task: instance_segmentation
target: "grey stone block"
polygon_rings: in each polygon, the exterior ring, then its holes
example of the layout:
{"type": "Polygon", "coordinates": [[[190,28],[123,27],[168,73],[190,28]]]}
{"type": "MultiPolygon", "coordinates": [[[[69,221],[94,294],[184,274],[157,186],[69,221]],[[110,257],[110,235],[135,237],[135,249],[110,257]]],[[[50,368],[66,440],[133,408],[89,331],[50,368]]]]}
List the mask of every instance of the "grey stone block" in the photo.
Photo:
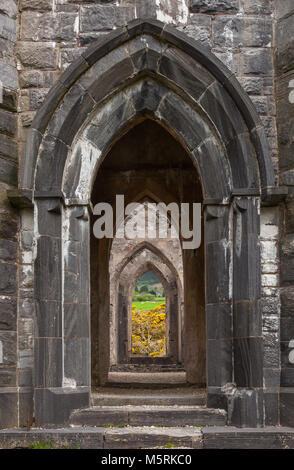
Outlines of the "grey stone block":
{"type": "Polygon", "coordinates": [[[20,82],[20,86],[22,89],[34,87],[32,88],[42,88],[43,86],[43,73],[37,70],[25,70],[21,72],[20,73],[19,78],[20,82]]]}
{"type": "Polygon", "coordinates": [[[214,81],[214,77],[208,73],[204,68],[199,65],[189,57],[175,49],[170,48],[161,57],[159,68],[159,73],[163,75],[174,82],[197,100],[214,81]]]}
{"type": "Polygon", "coordinates": [[[0,263],[0,295],[11,295],[16,296],[17,294],[17,266],[14,264],[10,264],[0,263]]]}
{"type": "Polygon", "coordinates": [[[6,109],[13,112],[16,112],[17,108],[17,93],[11,89],[3,88],[3,99],[1,104],[0,102],[0,108],[6,109]]]}
{"type": "Polygon", "coordinates": [[[218,47],[222,48],[227,47],[270,47],[272,43],[272,23],[270,19],[269,20],[262,18],[247,18],[222,16],[218,16],[213,22],[212,25],[213,41],[214,47],[218,47]]]}
{"type": "Polygon", "coordinates": [[[80,26],[81,32],[110,30],[114,28],[125,24],[135,17],[135,9],[131,6],[120,6],[116,7],[112,5],[96,5],[94,6],[85,6],[81,8],[81,13],[80,26]]]}
{"type": "Polygon", "coordinates": [[[0,37],[8,40],[12,42],[16,42],[16,23],[17,22],[5,15],[1,14],[1,9],[0,11],[0,37]]]}
{"type": "Polygon", "coordinates": [[[38,231],[40,235],[48,236],[52,237],[61,238],[61,216],[60,212],[61,210],[60,206],[60,202],[58,198],[54,199],[46,198],[43,199],[41,198],[36,201],[38,212],[38,231]]]}
{"type": "Polygon", "coordinates": [[[35,265],[35,290],[37,299],[46,300],[61,300],[61,243],[59,239],[41,236],[38,241],[37,254],[35,265]],[[50,282],[46,281],[50,278],[50,282]]]}
{"type": "Polygon", "coordinates": [[[55,69],[57,66],[57,49],[54,43],[50,42],[42,42],[38,43],[26,41],[22,42],[19,42],[16,51],[16,55],[23,67],[37,68],[46,70],[55,69]]]}
{"type": "Polygon", "coordinates": [[[52,10],[52,0],[20,0],[20,10],[36,10],[41,11],[52,10]]]}
{"type": "Polygon", "coordinates": [[[52,388],[46,389],[35,389],[35,418],[37,426],[63,426],[68,423],[70,415],[73,410],[84,408],[89,406],[89,389],[85,387],[79,387],[75,389],[52,388]]]}
{"type": "Polygon", "coordinates": [[[63,169],[68,151],[68,148],[66,144],[52,136],[48,135],[42,142],[42,147],[39,159],[39,171],[37,172],[36,183],[36,191],[48,191],[56,192],[60,190],[63,171],[63,169]],[[58,161],[58,166],[56,165],[58,161]]]}
{"type": "Polygon", "coordinates": [[[186,143],[190,150],[194,150],[203,140],[208,137],[208,128],[200,117],[196,113],[174,94],[169,94],[162,100],[161,104],[156,113],[158,117],[168,123],[186,143]]]}
{"type": "Polygon", "coordinates": [[[234,337],[240,337],[261,336],[262,332],[262,317],[260,313],[260,300],[242,300],[233,303],[233,315],[234,333],[234,337]]]}
{"type": "Polygon", "coordinates": [[[62,342],[61,338],[35,338],[35,342],[34,346],[35,352],[35,386],[44,388],[49,387],[60,387],[62,384],[62,342]]]}
{"type": "Polygon", "coordinates": [[[72,142],[79,129],[86,120],[89,113],[93,110],[95,103],[92,97],[79,86],[73,86],[67,94],[65,99],[51,120],[50,125],[50,134],[57,137],[69,146],[72,142]]]}
{"type": "Polygon", "coordinates": [[[245,123],[242,118],[237,107],[224,88],[217,83],[214,83],[205,93],[200,100],[201,105],[210,116],[222,136],[223,140],[226,142],[230,141],[239,134],[244,134],[247,130],[245,123]]]}
{"type": "Polygon", "coordinates": [[[16,3],[14,0],[2,0],[0,7],[0,13],[1,13],[8,16],[8,17],[16,19],[18,11],[16,3]]]}
{"type": "Polygon", "coordinates": [[[70,338],[89,337],[89,314],[88,316],[89,304],[82,304],[73,303],[69,304],[64,304],[64,332],[65,338],[70,338]]]}
{"type": "Polygon", "coordinates": [[[6,331],[4,332],[0,332],[0,340],[2,343],[2,365],[7,366],[11,366],[16,364],[17,356],[16,358],[17,337],[16,332],[6,331]]]}
{"type": "Polygon", "coordinates": [[[90,343],[89,338],[78,338],[70,339],[66,338],[64,342],[64,370],[65,378],[69,380],[74,382],[78,386],[85,386],[89,385],[90,381],[90,343]]]}
{"type": "MultiPolygon", "coordinates": [[[[254,15],[252,14],[263,15],[267,15],[271,14],[274,10],[274,4],[273,0],[241,0],[241,6],[245,14],[254,15]]],[[[279,4],[282,2],[278,2],[279,4]]],[[[285,0],[284,1],[283,3],[285,3],[285,0]]]]}
{"type": "Polygon", "coordinates": [[[261,49],[258,48],[254,49],[246,49],[242,52],[241,57],[241,68],[242,74],[247,75],[258,75],[262,76],[267,75],[272,75],[273,69],[273,61],[270,48],[263,48],[261,49]]]}
{"type": "Polygon", "coordinates": [[[288,367],[282,366],[281,373],[281,387],[294,387],[294,367],[288,367]]]}
{"type": "Polygon", "coordinates": [[[12,330],[16,331],[17,306],[16,300],[15,298],[11,298],[5,297],[7,298],[0,298],[0,330],[12,330]]]}
{"type": "Polygon", "coordinates": [[[280,378],[281,372],[280,368],[273,369],[269,369],[265,368],[264,371],[264,385],[266,389],[276,388],[280,386],[280,378]]]}
{"type": "Polygon", "coordinates": [[[222,386],[228,383],[232,383],[232,341],[229,339],[223,339],[219,340],[207,340],[207,363],[209,364],[208,369],[208,386],[222,386]]]}
{"type": "Polygon", "coordinates": [[[264,393],[265,421],[265,425],[268,426],[275,426],[279,425],[279,394],[277,393],[266,392],[264,393]]]}
{"type": "Polygon", "coordinates": [[[204,46],[210,48],[211,46],[211,16],[205,15],[195,14],[197,15],[190,15],[188,22],[186,27],[185,25],[184,31],[188,36],[193,38],[204,46]]]}
{"type": "Polygon", "coordinates": [[[235,393],[230,399],[228,418],[231,425],[241,427],[249,427],[253,428],[262,426],[264,421],[263,416],[263,390],[246,390],[238,389],[235,393]]]}
{"type": "Polygon", "coordinates": [[[22,13],[21,32],[21,39],[26,40],[40,41],[44,40],[67,41],[73,40],[77,36],[76,23],[78,17],[76,13],[59,13],[55,14],[47,13],[42,14],[33,12],[26,11],[22,13]]]}
{"type": "Polygon", "coordinates": [[[13,113],[3,110],[0,109],[0,132],[8,135],[13,137],[14,136],[16,132],[17,120],[17,116],[13,113]]]}
{"type": "Polygon", "coordinates": [[[281,426],[286,426],[293,427],[294,419],[294,389],[292,388],[281,388],[280,393],[280,422],[281,426]]]}
{"type": "Polygon", "coordinates": [[[207,269],[206,273],[207,285],[206,298],[208,303],[222,303],[230,299],[229,290],[229,268],[231,255],[230,250],[225,241],[208,243],[206,251],[207,269]],[[215,268],[219,267],[219,269],[215,268]]]}
{"type": "Polygon", "coordinates": [[[239,10],[238,0],[190,0],[190,11],[197,13],[209,13],[213,14],[218,13],[237,13],[239,10]]]}
{"type": "Polygon", "coordinates": [[[19,394],[19,427],[24,427],[28,426],[32,423],[34,414],[34,407],[33,398],[34,392],[33,394],[33,389],[20,389],[19,394]]]}
{"type": "Polygon", "coordinates": [[[62,336],[62,323],[61,304],[59,301],[51,300],[37,300],[36,303],[36,323],[35,328],[37,337],[53,337],[57,338],[62,336]]]}
{"type": "Polygon", "coordinates": [[[261,95],[262,93],[263,84],[262,79],[253,77],[240,77],[239,80],[241,85],[246,92],[250,95],[261,95]]]}
{"type": "Polygon", "coordinates": [[[242,387],[262,387],[263,383],[263,342],[261,337],[256,338],[252,337],[250,338],[242,338],[234,339],[234,366],[235,376],[234,376],[237,386],[242,387]]]}
{"type": "Polygon", "coordinates": [[[16,368],[14,367],[2,367],[4,366],[0,367],[0,387],[16,387],[16,368]]]}
{"type": "Polygon", "coordinates": [[[3,156],[4,158],[16,163],[17,163],[18,157],[18,150],[16,141],[13,140],[9,137],[4,135],[0,135],[0,156],[3,156]]]}
{"type": "Polygon", "coordinates": [[[12,389],[0,388],[0,428],[4,429],[6,428],[17,427],[18,423],[18,394],[16,390],[12,389]]]}
{"type": "Polygon", "coordinates": [[[2,86],[9,88],[13,90],[17,90],[18,88],[18,76],[16,67],[13,66],[0,59],[1,77],[2,86]]]}
{"type": "Polygon", "coordinates": [[[231,306],[230,302],[225,304],[207,304],[206,309],[207,335],[207,339],[223,339],[230,338],[232,333],[232,315],[231,306]]]}
{"type": "Polygon", "coordinates": [[[0,181],[8,184],[13,186],[17,186],[18,177],[18,169],[16,164],[8,161],[2,158],[0,158],[0,163],[1,161],[0,168],[0,181]]]}

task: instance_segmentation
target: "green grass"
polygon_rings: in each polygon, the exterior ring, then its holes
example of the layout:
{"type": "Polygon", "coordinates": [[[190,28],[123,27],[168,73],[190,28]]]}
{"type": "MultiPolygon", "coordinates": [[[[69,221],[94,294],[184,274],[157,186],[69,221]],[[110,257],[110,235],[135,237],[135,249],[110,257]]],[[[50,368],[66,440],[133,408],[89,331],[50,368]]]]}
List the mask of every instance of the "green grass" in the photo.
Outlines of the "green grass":
{"type": "Polygon", "coordinates": [[[67,450],[74,449],[80,449],[80,446],[72,447],[66,444],[60,447],[59,446],[55,447],[51,441],[41,440],[43,441],[35,441],[27,448],[32,449],[38,449],[36,450],[44,449],[48,450],[49,449],[69,449],[67,450]]]}
{"type": "Polygon", "coordinates": [[[162,447],[167,448],[173,448],[177,446],[173,443],[167,443],[162,447]]]}
{"type": "Polygon", "coordinates": [[[32,443],[29,447],[29,449],[53,449],[53,445],[52,445],[51,441],[48,441],[45,440],[41,441],[37,441],[32,443]]]}
{"type": "Polygon", "coordinates": [[[164,303],[165,303],[165,298],[157,298],[156,300],[152,301],[140,301],[132,302],[132,306],[135,306],[136,310],[149,310],[153,309],[158,306],[164,303]]]}

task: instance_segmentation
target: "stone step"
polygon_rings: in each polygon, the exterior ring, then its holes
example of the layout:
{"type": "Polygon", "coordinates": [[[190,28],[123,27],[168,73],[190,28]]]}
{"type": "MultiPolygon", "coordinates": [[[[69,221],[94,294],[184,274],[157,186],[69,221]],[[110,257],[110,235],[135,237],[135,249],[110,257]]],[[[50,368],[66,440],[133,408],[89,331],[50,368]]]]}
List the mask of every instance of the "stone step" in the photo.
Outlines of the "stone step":
{"type": "Polygon", "coordinates": [[[180,371],[178,372],[137,372],[109,372],[108,377],[108,386],[124,386],[128,385],[130,387],[139,388],[151,386],[152,388],[157,387],[175,387],[188,385],[186,379],[186,371],[180,371]]]}
{"type": "Polygon", "coordinates": [[[174,427],[181,426],[208,426],[213,425],[222,426],[226,424],[227,416],[225,410],[211,409],[205,407],[189,406],[142,406],[126,405],[124,406],[95,406],[85,409],[75,410],[70,417],[70,424],[78,426],[138,426],[170,426],[174,427]]]}
{"type": "Polygon", "coordinates": [[[125,428],[112,428],[106,429],[104,436],[104,449],[156,449],[160,448],[165,449],[179,449],[183,448],[188,449],[196,448],[197,449],[202,448],[202,433],[200,428],[190,427],[177,427],[173,428],[167,427],[133,427],[129,426],[125,428]]]}
{"type": "Polygon", "coordinates": [[[117,406],[132,405],[136,406],[145,405],[163,405],[202,406],[206,405],[206,394],[205,389],[198,389],[193,387],[187,388],[155,389],[157,390],[147,389],[132,390],[127,388],[105,388],[101,387],[92,394],[91,401],[91,406],[117,406]]]}

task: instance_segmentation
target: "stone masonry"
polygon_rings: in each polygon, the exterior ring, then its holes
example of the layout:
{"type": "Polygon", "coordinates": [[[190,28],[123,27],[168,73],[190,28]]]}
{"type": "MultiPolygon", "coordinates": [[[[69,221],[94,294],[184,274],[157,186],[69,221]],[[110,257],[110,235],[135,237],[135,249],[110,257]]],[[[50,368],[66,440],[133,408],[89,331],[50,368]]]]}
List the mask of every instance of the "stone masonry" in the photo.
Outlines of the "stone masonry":
{"type": "Polygon", "coordinates": [[[33,265],[36,253],[32,204],[26,197],[20,198],[17,192],[19,162],[23,160],[30,125],[48,93],[59,77],[94,41],[136,18],[150,17],[172,25],[200,43],[218,57],[228,68],[248,94],[260,117],[265,129],[275,172],[275,183],[288,187],[288,194],[284,202],[274,207],[260,207],[261,223],[260,237],[261,259],[263,362],[264,407],[271,410],[265,425],[277,425],[294,426],[294,361],[294,158],[293,154],[294,102],[290,98],[291,89],[294,94],[294,6],[291,0],[22,0],[0,0],[0,84],[2,85],[0,98],[0,428],[21,427],[33,422],[34,344],[36,310],[33,296],[34,280],[33,265]]]}

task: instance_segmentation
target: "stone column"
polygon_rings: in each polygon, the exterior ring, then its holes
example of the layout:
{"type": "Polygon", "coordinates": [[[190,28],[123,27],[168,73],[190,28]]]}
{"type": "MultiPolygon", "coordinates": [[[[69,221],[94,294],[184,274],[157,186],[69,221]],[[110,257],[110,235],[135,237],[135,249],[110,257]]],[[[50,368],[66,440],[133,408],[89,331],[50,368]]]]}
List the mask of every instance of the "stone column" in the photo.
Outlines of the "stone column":
{"type": "Polygon", "coordinates": [[[230,207],[218,205],[206,205],[204,216],[205,223],[206,263],[206,315],[207,347],[207,384],[208,392],[207,403],[208,407],[221,408],[227,409],[227,399],[225,393],[228,384],[232,383],[233,376],[232,353],[232,246],[230,228],[230,207]]]}
{"type": "Polygon", "coordinates": [[[234,382],[237,388],[229,400],[229,420],[231,424],[254,427],[263,424],[263,349],[262,326],[260,307],[261,284],[259,234],[259,220],[260,203],[257,197],[235,197],[233,204],[233,239],[234,243],[233,266],[233,324],[234,366],[234,382]]]}
{"type": "MultiPolygon", "coordinates": [[[[35,235],[37,242],[37,254],[35,262],[36,327],[35,336],[35,413],[36,425],[55,425],[67,423],[71,410],[89,405],[89,397],[88,376],[84,360],[88,361],[89,354],[72,354],[73,360],[80,360],[82,364],[70,364],[69,355],[72,347],[72,341],[65,345],[65,333],[75,329],[69,327],[70,307],[67,311],[65,301],[69,299],[83,301],[85,296],[79,295],[87,290],[82,288],[82,270],[78,271],[77,277],[80,283],[80,289],[76,292],[76,283],[71,288],[71,298],[69,293],[70,287],[69,282],[72,256],[75,248],[74,243],[68,251],[64,249],[76,233],[82,247],[83,239],[72,221],[62,214],[64,210],[60,198],[44,197],[36,200],[37,218],[35,226],[35,235]],[[75,373],[71,382],[64,378],[76,367],[75,373]],[[87,382],[87,386],[78,388],[77,384],[87,382]],[[82,367],[86,371],[86,380],[81,373],[82,367]]],[[[75,343],[81,348],[81,342],[75,343]]],[[[85,307],[86,316],[89,310],[85,307]]]]}

